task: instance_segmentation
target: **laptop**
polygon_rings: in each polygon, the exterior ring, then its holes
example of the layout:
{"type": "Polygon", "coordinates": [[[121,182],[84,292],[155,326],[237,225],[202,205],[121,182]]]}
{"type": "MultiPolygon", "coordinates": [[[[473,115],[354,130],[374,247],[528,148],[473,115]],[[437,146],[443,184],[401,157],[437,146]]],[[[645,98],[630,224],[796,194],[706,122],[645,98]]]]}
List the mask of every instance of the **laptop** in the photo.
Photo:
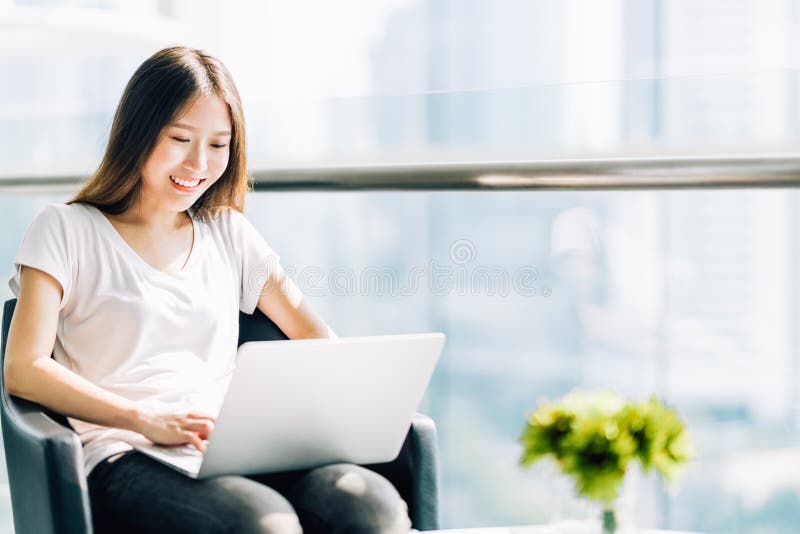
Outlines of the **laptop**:
{"type": "Polygon", "coordinates": [[[202,454],[191,445],[171,446],[156,445],[144,438],[134,448],[190,477],[201,479],[218,475],[268,473],[310,468],[341,462],[364,464],[389,462],[398,456],[414,415],[423,397],[445,342],[443,333],[325,339],[247,342],[238,347],[236,367],[213,430],[202,454]]]}

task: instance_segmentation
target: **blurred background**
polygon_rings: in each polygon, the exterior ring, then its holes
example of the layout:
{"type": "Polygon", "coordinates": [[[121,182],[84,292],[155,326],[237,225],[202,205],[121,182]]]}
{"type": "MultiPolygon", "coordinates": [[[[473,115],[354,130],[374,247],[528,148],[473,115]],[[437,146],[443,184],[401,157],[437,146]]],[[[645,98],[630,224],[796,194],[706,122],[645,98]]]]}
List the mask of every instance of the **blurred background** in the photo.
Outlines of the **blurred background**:
{"type": "MultiPolygon", "coordinates": [[[[518,439],[526,416],[542,399],[553,399],[575,388],[608,388],[635,399],[656,393],[684,417],[699,453],[679,485],[671,489],[636,472],[627,481],[621,507],[642,526],[725,533],[790,533],[800,525],[800,285],[799,197],[797,190],[750,187],[729,190],[629,191],[252,192],[245,210],[314,304],[340,336],[443,331],[449,340],[421,410],[435,418],[440,435],[442,527],[513,525],[592,516],[597,512],[573,498],[569,484],[546,466],[522,472],[518,439]]],[[[178,0],[0,0],[0,263],[8,268],[29,223],[45,203],[65,201],[75,188],[25,188],[25,179],[88,176],[98,165],[122,89],[139,63],[164,46],[186,44],[207,50],[228,65],[244,99],[251,171],[311,166],[609,158],[794,154],[800,138],[800,1],[785,0],[378,0],[221,2],[178,0]]],[[[0,483],[0,531],[13,531],[8,485],[0,483]]],[[[0,298],[12,298],[6,283],[0,285],[0,298]]]]}

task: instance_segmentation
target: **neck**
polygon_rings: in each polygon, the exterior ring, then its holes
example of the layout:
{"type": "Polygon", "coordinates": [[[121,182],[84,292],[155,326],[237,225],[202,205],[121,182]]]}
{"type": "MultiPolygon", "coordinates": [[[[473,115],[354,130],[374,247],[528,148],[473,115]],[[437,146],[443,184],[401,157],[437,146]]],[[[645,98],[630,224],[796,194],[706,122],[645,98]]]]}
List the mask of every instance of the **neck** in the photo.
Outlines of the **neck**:
{"type": "Polygon", "coordinates": [[[150,231],[159,232],[165,232],[183,227],[190,218],[187,212],[173,210],[152,202],[148,202],[141,198],[135,202],[124,212],[117,217],[125,223],[137,226],[150,231]]]}

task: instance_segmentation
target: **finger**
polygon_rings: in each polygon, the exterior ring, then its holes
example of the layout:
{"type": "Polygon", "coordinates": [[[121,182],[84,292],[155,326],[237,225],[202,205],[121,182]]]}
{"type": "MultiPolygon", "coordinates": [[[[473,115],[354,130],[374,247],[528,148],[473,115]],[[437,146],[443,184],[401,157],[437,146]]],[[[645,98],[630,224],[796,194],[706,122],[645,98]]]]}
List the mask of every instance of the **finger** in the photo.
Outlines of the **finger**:
{"type": "Polygon", "coordinates": [[[207,414],[193,413],[187,413],[186,416],[195,419],[202,419],[206,420],[215,421],[216,418],[212,416],[207,414]]]}
{"type": "Polygon", "coordinates": [[[188,431],[184,432],[184,436],[190,444],[194,446],[197,450],[201,452],[205,452],[205,445],[198,435],[195,432],[188,431]]]}
{"type": "Polygon", "coordinates": [[[215,422],[210,420],[191,420],[187,421],[184,421],[182,425],[181,425],[183,429],[201,433],[208,434],[215,428],[215,422]]]}
{"type": "Polygon", "coordinates": [[[211,432],[214,428],[214,424],[212,421],[204,420],[203,421],[187,423],[184,427],[187,430],[193,431],[198,433],[202,439],[206,439],[211,432]]]}

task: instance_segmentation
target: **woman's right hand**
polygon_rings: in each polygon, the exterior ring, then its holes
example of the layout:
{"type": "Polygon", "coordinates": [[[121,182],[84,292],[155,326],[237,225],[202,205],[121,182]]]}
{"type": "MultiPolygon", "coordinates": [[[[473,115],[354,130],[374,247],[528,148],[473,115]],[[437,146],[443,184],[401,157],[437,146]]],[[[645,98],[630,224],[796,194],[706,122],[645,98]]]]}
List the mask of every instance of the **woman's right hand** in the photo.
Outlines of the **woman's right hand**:
{"type": "Polygon", "coordinates": [[[143,413],[139,419],[137,426],[134,430],[138,432],[156,444],[165,445],[179,445],[189,443],[201,452],[205,451],[204,439],[206,441],[214,427],[214,418],[207,415],[192,413],[173,415],[162,415],[143,413]]]}

